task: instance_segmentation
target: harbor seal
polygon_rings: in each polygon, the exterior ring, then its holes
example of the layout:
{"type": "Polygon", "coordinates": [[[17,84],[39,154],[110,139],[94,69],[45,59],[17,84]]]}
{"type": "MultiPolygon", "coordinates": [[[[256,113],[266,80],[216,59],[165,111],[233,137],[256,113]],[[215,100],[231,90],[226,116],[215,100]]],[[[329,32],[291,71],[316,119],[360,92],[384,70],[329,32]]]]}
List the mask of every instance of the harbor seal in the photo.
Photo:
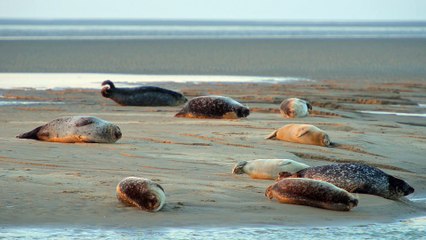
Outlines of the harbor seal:
{"type": "Polygon", "coordinates": [[[312,110],[312,105],[308,102],[304,100],[297,98],[288,98],[283,101],[280,105],[280,111],[281,115],[285,118],[298,118],[305,117],[309,115],[309,111],[312,110]]]}
{"type": "Polygon", "coordinates": [[[245,106],[233,99],[228,97],[211,95],[212,96],[204,96],[196,97],[187,102],[179,113],[176,114],[175,117],[200,118],[230,119],[234,119],[247,117],[250,113],[249,108],[245,106]]]}
{"type": "Polygon", "coordinates": [[[290,142],[305,144],[324,146],[328,147],[332,144],[327,133],[315,126],[308,124],[288,124],[276,130],[266,137],[266,139],[272,139],[274,138],[285,141],[290,142]]]}
{"type": "Polygon", "coordinates": [[[256,179],[269,179],[273,180],[277,178],[280,172],[286,172],[295,173],[301,170],[309,167],[308,165],[289,159],[255,159],[257,160],[242,161],[238,162],[233,169],[232,173],[235,174],[244,174],[244,173],[248,174],[251,178],[256,179]]]}
{"type": "Polygon", "coordinates": [[[18,135],[17,138],[30,139],[53,142],[72,143],[113,143],[120,139],[122,135],[119,127],[109,122],[95,117],[85,116],[74,116],[70,117],[64,117],[56,119],[44,125],[38,127],[28,132],[18,135]]]}
{"type": "Polygon", "coordinates": [[[414,188],[404,181],[388,174],[377,168],[363,164],[355,163],[346,163],[342,164],[335,164],[312,167],[304,169],[294,174],[282,172],[279,179],[287,177],[296,178],[307,178],[325,181],[335,185],[352,193],[362,193],[380,196],[389,199],[395,200],[414,192],[414,188]]]}
{"type": "Polygon", "coordinates": [[[351,194],[344,190],[324,181],[300,178],[286,178],[288,179],[283,179],[268,187],[264,195],[270,199],[274,198],[283,203],[303,205],[339,211],[348,211],[357,206],[359,200],[351,194]]]}
{"type": "Polygon", "coordinates": [[[116,195],[119,201],[129,206],[133,206],[145,211],[155,212],[161,210],[165,203],[166,199],[164,189],[158,184],[150,180],[145,178],[133,177],[127,177],[119,182],[116,188],[116,195]]]}
{"type": "Polygon", "coordinates": [[[101,91],[103,97],[111,99],[117,103],[123,106],[177,106],[183,104],[187,101],[186,97],[180,93],[166,89],[158,87],[150,86],[145,86],[133,88],[116,88],[113,82],[109,80],[107,80],[102,83],[103,87],[101,91]]]}

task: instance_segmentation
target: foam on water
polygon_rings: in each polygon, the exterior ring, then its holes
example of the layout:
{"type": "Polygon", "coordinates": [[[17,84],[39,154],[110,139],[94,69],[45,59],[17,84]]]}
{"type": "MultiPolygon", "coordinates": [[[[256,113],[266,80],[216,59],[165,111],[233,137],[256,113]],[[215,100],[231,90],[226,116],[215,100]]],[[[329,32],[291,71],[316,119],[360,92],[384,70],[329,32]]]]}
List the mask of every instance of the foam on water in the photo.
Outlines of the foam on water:
{"type": "Polygon", "coordinates": [[[172,228],[151,228],[147,229],[135,228],[111,228],[71,227],[67,226],[59,227],[14,227],[6,226],[0,227],[0,237],[7,239],[41,239],[62,238],[66,239],[70,238],[77,239],[177,239],[243,239],[252,240],[261,238],[264,239],[297,239],[303,236],[304,239],[408,239],[419,239],[423,237],[426,230],[426,217],[421,217],[388,224],[370,224],[354,226],[305,227],[294,227],[266,225],[223,227],[194,227],[172,228]]]}
{"type": "Polygon", "coordinates": [[[403,116],[414,117],[426,117],[426,113],[402,113],[396,112],[378,111],[360,111],[358,112],[372,114],[389,115],[403,116]]]}
{"type": "Polygon", "coordinates": [[[303,80],[307,81],[308,79],[293,77],[273,77],[251,76],[222,76],[216,75],[212,76],[204,75],[142,75],[120,74],[102,74],[80,73],[0,73],[0,88],[5,89],[21,89],[30,88],[39,90],[54,89],[79,88],[88,89],[100,89],[103,81],[108,79],[114,82],[117,87],[142,85],[148,83],[172,82],[183,83],[189,82],[196,83],[222,82],[233,83],[249,82],[264,83],[272,83],[294,81],[303,80]]]}

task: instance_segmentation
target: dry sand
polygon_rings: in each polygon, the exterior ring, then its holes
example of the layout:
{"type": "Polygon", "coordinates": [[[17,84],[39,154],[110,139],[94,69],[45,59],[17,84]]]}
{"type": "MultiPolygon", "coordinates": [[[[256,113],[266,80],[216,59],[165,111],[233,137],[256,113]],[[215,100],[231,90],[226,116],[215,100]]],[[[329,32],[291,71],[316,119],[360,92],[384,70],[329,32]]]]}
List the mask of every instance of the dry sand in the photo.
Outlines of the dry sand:
{"type": "Polygon", "coordinates": [[[365,110],[408,112],[425,112],[415,103],[426,102],[426,82],[405,81],[389,83],[353,84],[336,81],[321,81],[284,84],[175,84],[169,83],[160,85],[181,91],[190,97],[208,94],[217,94],[230,96],[250,106],[251,114],[247,119],[235,120],[208,120],[173,118],[179,107],[124,107],[116,105],[113,101],[101,97],[99,90],[28,91],[20,90],[1,90],[5,98],[33,101],[61,101],[65,104],[20,106],[4,106],[0,108],[0,169],[0,224],[21,225],[80,225],[134,227],[181,226],[198,225],[233,226],[249,224],[310,225],[348,225],[366,223],[391,222],[404,218],[425,215],[426,179],[426,137],[425,118],[363,114],[356,111],[365,110]],[[388,173],[405,180],[417,190],[407,198],[412,201],[393,201],[375,196],[359,194],[359,206],[348,212],[338,212],[303,206],[280,204],[265,197],[263,192],[273,181],[251,179],[246,175],[232,175],[231,170],[235,162],[258,158],[290,158],[313,166],[338,162],[360,162],[376,166],[388,173]],[[123,133],[123,138],[114,144],[65,144],[16,139],[16,135],[32,129],[57,117],[70,115],[88,115],[100,117],[119,125],[123,133]],[[128,175],[150,178],[163,186],[167,196],[167,203],[164,209],[157,213],[148,213],[124,206],[115,198],[115,187],[120,180],[128,175]],[[294,122],[313,124],[327,131],[333,141],[342,145],[338,149],[289,143],[263,139],[273,130],[285,124],[294,122]],[[279,103],[286,97],[302,97],[312,102],[315,110],[311,116],[301,119],[282,119],[278,112],[279,103]]]}

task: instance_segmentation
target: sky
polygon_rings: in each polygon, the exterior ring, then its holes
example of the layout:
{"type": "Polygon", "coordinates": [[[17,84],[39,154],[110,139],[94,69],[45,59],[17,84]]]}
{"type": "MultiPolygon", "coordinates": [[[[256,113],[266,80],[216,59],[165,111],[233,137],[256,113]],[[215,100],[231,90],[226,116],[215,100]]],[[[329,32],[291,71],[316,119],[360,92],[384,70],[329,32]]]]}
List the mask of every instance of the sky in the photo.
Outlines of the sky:
{"type": "Polygon", "coordinates": [[[426,0],[0,0],[0,19],[14,18],[23,19],[153,19],[202,20],[222,20],[283,21],[426,21],[426,0]]]}

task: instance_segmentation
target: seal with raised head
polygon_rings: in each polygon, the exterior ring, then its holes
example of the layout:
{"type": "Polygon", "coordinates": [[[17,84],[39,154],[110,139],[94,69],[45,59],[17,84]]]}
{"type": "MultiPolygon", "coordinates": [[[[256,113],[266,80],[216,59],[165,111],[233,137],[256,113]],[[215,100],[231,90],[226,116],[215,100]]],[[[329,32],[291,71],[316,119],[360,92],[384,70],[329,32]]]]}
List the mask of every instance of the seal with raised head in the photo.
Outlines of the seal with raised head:
{"type": "Polygon", "coordinates": [[[196,97],[187,102],[179,113],[176,114],[175,117],[198,118],[230,119],[234,119],[247,117],[250,113],[249,107],[245,106],[233,99],[228,97],[211,95],[213,96],[204,96],[196,97]]]}
{"type": "Polygon", "coordinates": [[[165,203],[166,199],[164,190],[159,184],[154,182],[149,179],[136,177],[126,177],[117,184],[116,191],[116,195],[119,201],[129,206],[133,206],[145,211],[155,212],[161,210],[165,203]]]}
{"type": "Polygon", "coordinates": [[[290,98],[283,100],[281,104],[280,105],[280,111],[281,115],[285,118],[298,118],[305,117],[309,115],[309,111],[312,110],[312,105],[308,102],[304,100],[297,98],[290,98]]]}
{"type": "Polygon", "coordinates": [[[116,88],[113,82],[109,80],[107,80],[102,83],[103,87],[101,91],[103,97],[111,99],[117,103],[124,106],[177,106],[182,104],[187,101],[186,97],[180,93],[170,90],[158,87],[152,86],[145,86],[133,88],[116,88]]]}
{"type": "Polygon", "coordinates": [[[270,199],[274,198],[283,203],[303,205],[339,211],[349,211],[358,204],[358,199],[354,196],[343,189],[339,188],[328,182],[310,179],[296,178],[290,178],[286,179],[283,179],[268,187],[264,195],[270,199]]]}
{"type": "Polygon", "coordinates": [[[279,180],[286,177],[295,178],[307,178],[325,181],[335,185],[352,193],[361,193],[375,195],[395,200],[414,192],[414,188],[404,181],[388,174],[377,168],[368,165],[356,163],[346,163],[342,164],[333,164],[306,168],[294,174],[284,172],[280,174],[279,180]]]}
{"type": "Polygon", "coordinates": [[[18,135],[17,138],[32,139],[51,142],[74,143],[113,143],[120,139],[122,135],[119,127],[107,121],[95,117],[87,116],[73,116],[69,117],[62,117],[54,120],[44,125],[38,127],[28,132],[18,135]]]}
{"type": "Polygon", "coordinates": [[[276,130],[266,137],[266,139],[272,139],[274,138],[285,141],[290,142],[305,144],[324,146],[329,146],[332,144],[327,133],[315,126],[308,124],[288,124],[276,130]]]}
{"type": "Polygon", "coordinates": [[[301,170],[309,167],[308,165],[289,159],[254,159],[256,160],[242,161],[238,162],[233,169],[232,174],[248,174],[251,178],[256,179],[269,179],[273,180],[277,178],[280,172],[286,172],[295,173],[301,170]]]}

